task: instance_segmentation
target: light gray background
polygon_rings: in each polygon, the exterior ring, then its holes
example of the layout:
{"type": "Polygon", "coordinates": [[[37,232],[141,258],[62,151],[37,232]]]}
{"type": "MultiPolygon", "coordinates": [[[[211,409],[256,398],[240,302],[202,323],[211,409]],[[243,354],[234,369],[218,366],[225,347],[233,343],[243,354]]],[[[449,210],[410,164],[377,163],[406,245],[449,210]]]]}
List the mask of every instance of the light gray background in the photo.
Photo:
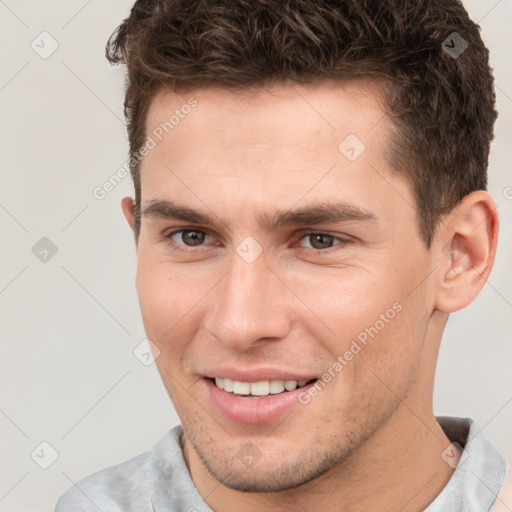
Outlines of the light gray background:
{"type": "MultiPolygon", "coordinates": [[[[1,356],[0,435],[1,442],[0,511],[51,511],[59,494],[82,477],[145,451],[178,420],[154,366],[145,367],[131,353],[145,336],[134,285],[135,257],[133,239],[120,210],[120,198],[133,192],[129,176],[100,202],[91,194],[126,162],[128,148],[122,110],[123,96],[123,69],[110,67],[103,55],[107,37],[128,13],[133,0],[0,0],[0,146],[1,151],[0,218],[2,241],[0,273],[1,356]],[[43,30],[49,32],[60,46],[48,59],[41,58],[30,46],[43,30]],[[45,471],[30,456],[46,440],[58,453],[58,459],[45,471]],[[44,264],[31,251],[40,238],[47,237],[59,248],[57,254],[44,264]]],[[[473,417],[508,460],[512,460],[512,335],[512,277],[509,264],[512,260],[512,178],[509,166],[512,159],[512,84],[510,72],[512,0],[465,2],[474,20],[479,21],[495,67],[499,116],[490,167],[490,191],[496,200],[501,218],[501,239],[496,264],[488,284],[474,304],[450,318],[440,354],[435,393],[436,413],[473,417]]],[[[50,461],[51,450],[42,446],[33,457],[40,462],[50,461]]]]}

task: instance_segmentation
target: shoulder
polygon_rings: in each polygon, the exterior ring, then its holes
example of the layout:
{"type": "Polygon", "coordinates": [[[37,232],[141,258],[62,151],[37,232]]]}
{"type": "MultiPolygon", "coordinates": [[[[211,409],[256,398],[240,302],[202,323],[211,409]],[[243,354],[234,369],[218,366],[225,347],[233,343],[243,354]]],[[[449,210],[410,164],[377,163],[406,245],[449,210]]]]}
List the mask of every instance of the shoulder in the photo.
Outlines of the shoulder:
{"type": "Polygon", "coordinates": [[[112,512],[127,512],[132,511],[143,512],[151,510],[149,484],[149,463],[151,455],[151,450],[119,464],[105,468],[87,477],[72,485],[59,499],[55,508],[55,512],[85,512],[102,510],[112,512]]]}

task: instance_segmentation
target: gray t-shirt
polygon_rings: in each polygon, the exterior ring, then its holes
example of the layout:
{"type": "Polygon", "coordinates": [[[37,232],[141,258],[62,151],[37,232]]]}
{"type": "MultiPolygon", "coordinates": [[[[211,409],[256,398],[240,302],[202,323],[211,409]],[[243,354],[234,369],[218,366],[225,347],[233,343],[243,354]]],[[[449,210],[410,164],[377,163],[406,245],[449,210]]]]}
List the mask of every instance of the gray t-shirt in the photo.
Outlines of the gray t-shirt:
{"type": "MultiPolygon", "coordinates": [[[[54,512],[211,512],[210,508],[202,499],[192,480],[184,459],[180,443],[182,427],[178,425],[166,433],[151,450],[122,463],[106,468],[83,479],[66,491],[60,498],[54,512]]],[[[494,446],[485,439],[471,419],[438,417],[437,420],[450,440],[465,449],[451,478],[440,494],[427,508],[424,512],[486,512],[490,510],[503,483],[507,464],[494,446]]]]}

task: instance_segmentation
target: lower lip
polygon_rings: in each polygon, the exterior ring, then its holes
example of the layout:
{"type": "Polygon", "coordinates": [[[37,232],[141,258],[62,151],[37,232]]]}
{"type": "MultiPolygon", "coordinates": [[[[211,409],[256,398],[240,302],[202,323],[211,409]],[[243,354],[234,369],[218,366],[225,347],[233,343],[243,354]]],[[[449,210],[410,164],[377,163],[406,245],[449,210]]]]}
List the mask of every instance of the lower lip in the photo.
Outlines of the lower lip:
{"type": "Polygon", "coordinates": [[[219,388],[208,378],[204,378],[210,401],[221,413],[232,421],[249,424],[257,424],[268,423],[277,420],[290,412],[295,406],[300,405],[299,398],[302,393],[306,393],[315,382],[294,390],[258,398],[254,399],[241,397],[225,391],[219,388]]]}

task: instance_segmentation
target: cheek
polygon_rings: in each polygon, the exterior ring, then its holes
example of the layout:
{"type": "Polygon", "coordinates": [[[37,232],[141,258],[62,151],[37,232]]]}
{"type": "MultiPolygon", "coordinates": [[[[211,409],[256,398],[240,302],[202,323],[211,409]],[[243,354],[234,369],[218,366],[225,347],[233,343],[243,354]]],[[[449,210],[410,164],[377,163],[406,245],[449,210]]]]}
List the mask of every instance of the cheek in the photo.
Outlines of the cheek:
{"type": "Polygon", "coordinates": [[[424,312],[418,305],[417,301],[398,296],[399,300],[392,302],[393,295],[386,298],[385,308],[377,310],[376,313],[352,339],[350,348],[345,354],[352,358],[351,366],[346,368],[354,390],[354,396],[358,395],[362,403],[367,403],[370,408],[379,407],[378,402],[397,405],[405,396],[418,375],[423,354],[426,320],[424,312]],[[359,352],[351,357],[350,352],[359,352]]]}
{"type": "Polygon", "coordinates": [[[189,393],[183,393],[183,380],[181,364],[184,355],[200,320],[197,316],[197,310],[193,308],[199,300],[193,290],[198,290],[185,276],[174,271],[164,262],[154,262],[139,256],[136,280],[136,286],[146,335],[159,349],[159,355],[155,362],[160,376],[169,396],[175,407],[182,414],[188,410],[187,402],[190,398],[189,393]]]}
{"type": "Polygon", "coordinates": [[[314,331],[318,339],[328,339],[339,343],[339,350],[343,350],[347,342],[364,332],[365,328],[369,328],[377,322],[382,323],[381,315],[384,315],[384,321],[388,324],[390,319],[394,318],[396,312],[392,305],[403,297],[399,286],[393,287],[384,282],[376,272],[347,267],[335,269],[313,269],[308,275],[302,274],[287,275],[287,284],[299,299],[297,306],[302,313],[300,320],[307,321],[307,325],[314,331]]]}
{"type": "Polygon", "coordinates": [[[320,276],[316,279],[301,280],[295,276],[294,290],[306,307],[301,307],[303,325],[314,339],[320,340],[328,354],[329,362],[325,370],[338,375],[344,375],[339,381],[341,386],[347,386],[360,396],[387,385],[392,389],[400,389],[412,380],[418,366],[422,351],[426,320],[425,298],[415,294],[409,295],[412,278],[406,267],[391,273],[384,272],[384,276],[377,273],[337,269],[329,275],[320,276]],[[342,362],[336,368],[332,368],[332,362],[342,362]],[[393,279],[387,279],[386,275],[393,275],[393,279]]]}
{"type": "Polygon", "coordinates": [[[147,336],[163,350],[163,341],[167,339],[171,333],[179,332],[183,325],[188,312],[192,309],[195,296],[189,283],[181,276],[172,271],[165,263],[154,262],[149,258],[139,255],[136,280],[136,286],[143,320],[147,336]]]}

